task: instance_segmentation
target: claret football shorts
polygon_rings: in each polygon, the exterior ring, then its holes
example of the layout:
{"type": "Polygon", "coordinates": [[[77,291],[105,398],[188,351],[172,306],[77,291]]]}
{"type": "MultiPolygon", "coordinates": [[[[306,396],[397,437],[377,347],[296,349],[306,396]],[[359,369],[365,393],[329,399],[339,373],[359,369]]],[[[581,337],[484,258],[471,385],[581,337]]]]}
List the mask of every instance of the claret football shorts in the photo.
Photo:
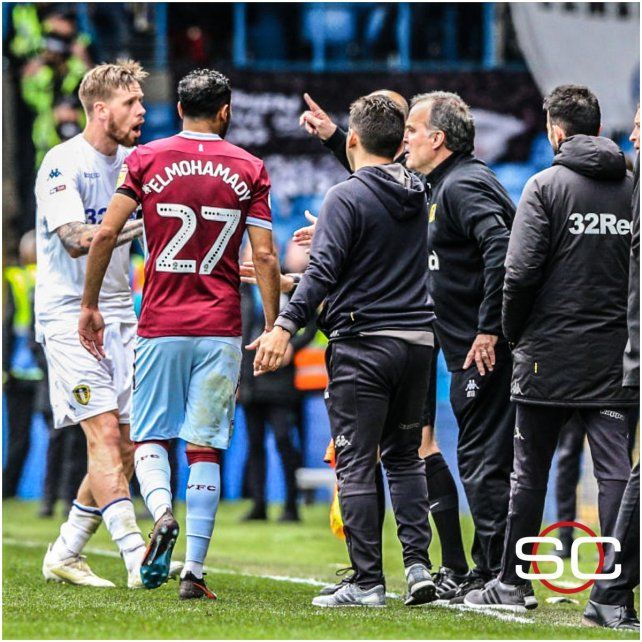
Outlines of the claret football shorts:
{"type": "Polygon", "coordinates": [[[240,337],[170,337],[144,338],[139,336],[136,341],[131,436],[134,442],[180,438],[190,443],[220,449],[227,449],[232,438],[236,395],[239,380],[242,351],[240,337]]]}
{"type": "Polygon", "coordinates": [[[79,341],[77,327],[52,325],[44,329],[44,349],[48,366],[50,396],[55,429],[77,424],[82,421],[106,412],[117,410],[119,414],[119,423],[126,424],[130,422],[131,391],[136,331],[136,323],[108,323],[105,328],[104,337],[105,359],[99,361],[83,348],[79,341]]]}

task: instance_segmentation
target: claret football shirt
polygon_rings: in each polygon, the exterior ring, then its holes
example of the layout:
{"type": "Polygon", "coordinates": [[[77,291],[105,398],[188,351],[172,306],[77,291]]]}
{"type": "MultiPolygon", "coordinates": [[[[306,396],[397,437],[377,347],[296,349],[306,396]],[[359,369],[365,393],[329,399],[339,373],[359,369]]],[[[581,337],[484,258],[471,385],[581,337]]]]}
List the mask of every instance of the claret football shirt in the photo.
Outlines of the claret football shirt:
{"type": "Polygon", "coordinates": [[[238,256],[245,227],[251,225],[272,229],[269,199],[270,182],[262,161],[216,135],[184,131],[177,135],[140,146],[126,158],[118,191],[132,196],[142,205],[146,249],[145,280],[138,334],[146,338],[166,336],[241,336],[238,256]]]}

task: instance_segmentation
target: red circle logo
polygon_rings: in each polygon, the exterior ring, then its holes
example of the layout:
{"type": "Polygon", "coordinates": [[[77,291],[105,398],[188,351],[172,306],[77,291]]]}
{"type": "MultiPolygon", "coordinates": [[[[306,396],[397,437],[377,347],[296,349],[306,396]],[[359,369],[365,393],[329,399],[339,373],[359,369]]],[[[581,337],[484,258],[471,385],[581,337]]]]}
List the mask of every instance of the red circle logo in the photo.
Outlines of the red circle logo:
{"type": "MultiPolygon", "coordinates": [[[[581,530],[591,537],[597,537],[596,533],[591,529],[585,525],[574,521],[565,521],[552,524],[542,531],[538,537],[544,537],[554,530],[565,527],[573,527],[581,530]]],[[[573,588],[559,587],[547,580],[541,579],[541,583],[552,591],[567,594],[577,593],[585,590],[589,588],[595,583],[594,579],[586,581],[584,584],[573,588]]],[[[603,546],[601,542],[595,542],[598,549],[599,559],[595,573],[600,574],[604,566],[605,556],[603,546]]],[[[534,571],[539,574],[540,572],[537,561],[533,561],[532,564],[534,571]]],[[[536,542],[533,547],[533,555],[537,554],[540,542],[536,542]]]]}

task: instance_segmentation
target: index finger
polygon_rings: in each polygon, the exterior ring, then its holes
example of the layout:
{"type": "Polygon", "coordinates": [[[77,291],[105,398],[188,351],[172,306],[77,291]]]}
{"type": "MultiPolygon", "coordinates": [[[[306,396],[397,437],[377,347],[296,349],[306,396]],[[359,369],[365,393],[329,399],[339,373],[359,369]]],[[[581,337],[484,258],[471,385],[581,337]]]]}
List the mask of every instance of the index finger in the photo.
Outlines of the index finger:
{"type": "Polygon", "coordinates": [[[313,110],[320,110],[322,111],[321,107],[317,104],[307,92],[306,91],[303,95],[305,101],[312,111],[313,110]]]}

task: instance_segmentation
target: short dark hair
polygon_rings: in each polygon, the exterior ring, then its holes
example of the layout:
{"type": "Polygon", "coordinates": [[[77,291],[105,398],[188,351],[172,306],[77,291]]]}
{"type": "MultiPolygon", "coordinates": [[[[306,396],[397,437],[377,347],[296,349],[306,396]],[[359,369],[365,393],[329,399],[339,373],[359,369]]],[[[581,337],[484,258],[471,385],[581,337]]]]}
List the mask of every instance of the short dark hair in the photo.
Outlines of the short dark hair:
{"type": "Polygon", "coordinates": [[[558,86],[544,99],[543,108],[548,114],[550,122],[562,128],[567,137],[580,134],[595,136],[599,134],[601,122],[601,113],[598,99],[588,87],[579,85],[568,84],[558,86]]]}
{"type": "Polygon", "coordinates": [[[458,94],[450,92],[436,91],[417,95],[411,100],[411,109],[420,103],[430,103],[430,109],[428,126],[444,132],[446,148],[453,152],[471,153],[474,148],[475,130],[474,119],[469,106],[458,94]]]}
{"type": "Polygon", "coordinates": [[[229,79],[220,72],[210,69],[197,69],[192,71],[180,80],[178,84],[178,97],[182,107],[184,115],[193,118],[214,118],[223,105],[231,103],[231,84],[229,79]]]}
{"type": "Polygon", "coordinates": [[[405,122],[405,117],[401,108],[391,99],[380,94],[359,97],[350,107],[349,127],[357,133],[364,148],[369,153],[388,158],[394,159],[403,139],[405,122]]]}

